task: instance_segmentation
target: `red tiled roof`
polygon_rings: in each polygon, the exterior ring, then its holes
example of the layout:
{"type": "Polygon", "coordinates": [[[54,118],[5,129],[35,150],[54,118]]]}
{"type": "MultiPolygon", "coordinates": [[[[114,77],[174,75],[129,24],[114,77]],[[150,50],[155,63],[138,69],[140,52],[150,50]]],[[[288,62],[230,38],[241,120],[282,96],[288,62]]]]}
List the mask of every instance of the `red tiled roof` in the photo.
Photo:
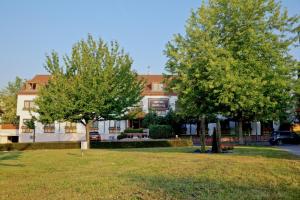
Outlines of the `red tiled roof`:
{"type": "Polygon", "coordinates": [[[49,80],[51,76],[49,75],[35,75],[34,78],[26,82],[29,82],[41,84],[46,84],[49,80]]]}
{"type": "Polygon", "coordinates": [[[163,83],[164,79],[164,76],[162,75],[138,75],[139,78],[145,80],[145,85],[144,89],[142,93],[143,96],[165,96],[174,95],[176,94],[169,93],[165,91],[153,91],[152,88],[152,83],[160,83],[164,85],[165,88],[165,84],[163,83]]]}
{"type": "MultiPolygon", "coordinates": [[[[164,91],[152,91],[152,83],[163,83],[164,78],[163,75],[138,75],[138,78],[143,80],[145,81],[145,85],[144,89],[142,93],[143,96],[147,95],[152,96],[165,96],[174,95],[176,94],[171,94],[164,91]]],[[[37,75],[33,77],[33,79],[26,81],[26,84],[35,83],[39,86],[47,84],[51,76],[52,75],[37,75]]],[[[19,93],[19,95],[36,95],[38,91],[37,89],[35,90],[29,90],[25,88],[25,84],[24,86],[19,93]]]]}
{"type": "Polygon", "coordinates": [[[28,89],[28,84],[32,83],[36,83],[37,84],[37,88],[40,86],[42,86],[48,83],[49,80],[51,76],[49,75],[36,75],[30,80],[26,81],[26,82],[23,87],[18,94],[21,95],[36,95],[38,91],[37,89],[33,90],[32,89],[28,89]]]}

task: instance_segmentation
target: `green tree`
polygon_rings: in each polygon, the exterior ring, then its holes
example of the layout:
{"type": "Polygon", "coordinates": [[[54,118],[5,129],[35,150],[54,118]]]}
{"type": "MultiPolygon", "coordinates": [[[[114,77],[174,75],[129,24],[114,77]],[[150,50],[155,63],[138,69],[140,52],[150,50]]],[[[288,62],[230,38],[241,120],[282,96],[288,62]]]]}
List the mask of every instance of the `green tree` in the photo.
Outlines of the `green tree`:
{"type": "Polygon", "coordinates": [[[3,112],[1,116],[1,122],[4,123],[9,123],[17,125],[19,123],[19,119],[16,114],[17,103],[17,99],[18,93],[23,85],[25,83],[24,82],[21,78],[17,77],[16,78],[14,82],[9,82],[5,89],[2,89],[0,92],[0,110],[3,112]]]}
{"type": "Polygon", "coordinates": [[[189,113],[196,115],[219,114],[234,118],[239,121],[239,133],[240,143],[244,143],[243,139],[242,124],[244,120],[258,120],[277,119],[289,109],[292,100],[293,84],[292,80],[295,75],[297,63],[289,53],[289,49],[298,39],[296,32],[299,16],[289,17],[286,10],[282,11],[281,5],[273,0],[255,0],[251,1],[245,0],[209,0],[207,4],[203,4],[197,11],[193,11],[187,23],[185,36],[177,34],[172,41],[168,43],[165,52],[168,58],[166,69],[169,73],[169,78],[171,89],[178,93],[182,102],[183,110],[187,109],[189,113]]]}
{"type": "Polygon", "coordinates": [[[25,121],[24,123],[27,127],[28,128],[33,130],[33,142],[37,141],[36,140],[36,130],[35,132],[36,127],[35,123],[36,119],[36,117],[32,116],[30,120],[25,121]]]}
{"type": "Polygon", "coordinates": [[[117,42],[111,42],[110,45],[106,43],[101,39],[97,41],[93,39],[90,34],[86,40],[82,40],[74,45],[70,56],[64,56],[62,67],[57,53],[53,52],[51,56],[47,56],[46,68],[51,75],[50,83],[39,91],[39,95],[35,102],[38,107],[39,120],[43,122],[53,122],[54,120],[80,122],[86,127],[86,141],[89,141],[89,127],[93,120],[106,119],[115,119],[119,118],[127,112],[129,108],[137,104],[141,99],[141,92],[143,88],[143,81],[138,80],[136,72],[131,70],[132,60],[128,54],[122,50],[117,42]]]}
{"type": "Polygon", "coordinates": [[[151,125],[154,125],[159,124],[159,120],[158,117],[160,116],[157,116],[156,112],[155,112],[151,110],[149,110],[149,111],[145,116],[142,123],[143,127],[147,128],[151,125]]]}

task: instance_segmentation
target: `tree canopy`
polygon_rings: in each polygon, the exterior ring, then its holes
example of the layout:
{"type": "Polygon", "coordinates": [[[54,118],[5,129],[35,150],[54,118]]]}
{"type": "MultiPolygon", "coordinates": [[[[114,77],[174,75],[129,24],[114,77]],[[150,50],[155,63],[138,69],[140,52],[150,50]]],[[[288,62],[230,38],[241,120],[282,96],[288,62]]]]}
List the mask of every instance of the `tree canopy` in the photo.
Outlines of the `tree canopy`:
{"type": "Polygon", "coordinates": [[[209,0],[207,4],[203,3],[199,9],[193,12],[187,22],[185,35],[178,34],[167,44],[165,52],[168,58],[166,69],[168,72],[171,89],[178,93],[180,104],[188,114],[196,115],[205,114],[219,114],[239,120],[256,120],[278,119],[291,105],[295,74],[298,66],[296,60],[289,54],[289,48],[298,41],[297,31],[299,16],[289,17],[286,10],[282,9],[281,4],[272,0],[209,0]]]}
{"type": "Polygon", "coordinates": [[[21,78],[17,77],[16,78],[14,82],[9,82],[7,86],[3,89],[0,92],[0,111],[2,112],[1,117],[1,122],[4,123],[8,123],[15,124],[15,125],[19,123],[19,119],[16,114],[17,104],[17,99],[18,93],[23,85],[25,83],[24,82],[21,78]]]}
{"type": "Polygon", "coordinates": [[[63,57],[63,64],[60,63],[58,54],[54,52],[49,56],[47,56],[45,68],[51,74],[51,78],[48,84],[39,91],[38,97],[35,101],[38,107],[39,120],[46,123],[56,120],[61,121],[69,121],[80,122],[86,126],[93,120],[100,119],[112,119],[119,118],[128,111],[128,109],[138,103],[141,99],[141,92],[143,88],[143,82],[137,79],[137,73],[131,69],[132,61],[129,55],[120,48],[117,42],[106,43],[100,38],[97,42],[90,34],[86,40],[82,40],[74,45],[70,56],[67,55],[63,57]]]}

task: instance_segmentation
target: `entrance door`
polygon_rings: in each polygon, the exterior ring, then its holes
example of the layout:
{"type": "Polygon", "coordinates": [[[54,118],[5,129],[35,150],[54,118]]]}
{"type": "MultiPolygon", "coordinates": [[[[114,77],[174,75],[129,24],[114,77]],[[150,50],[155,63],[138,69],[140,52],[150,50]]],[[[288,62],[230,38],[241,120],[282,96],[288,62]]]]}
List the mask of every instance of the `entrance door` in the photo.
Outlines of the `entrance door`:
{"type": "Polygon", "coordinates": [[[135,120],[131,120],[130,127],[136,129],[141,128],[142,127],[141,123],[142,125],[142,120],[138,119],[133,119],[135,120]]]}

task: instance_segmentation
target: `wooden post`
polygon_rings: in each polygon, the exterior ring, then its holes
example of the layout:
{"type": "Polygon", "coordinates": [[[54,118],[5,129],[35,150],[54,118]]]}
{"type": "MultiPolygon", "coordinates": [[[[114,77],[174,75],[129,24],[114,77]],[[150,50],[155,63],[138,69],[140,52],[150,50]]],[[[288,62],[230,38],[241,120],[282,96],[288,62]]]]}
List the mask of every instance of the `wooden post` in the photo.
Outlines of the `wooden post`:
{"type": "Polygon", "coordinates": [[[89,150],[90,144],[90,136],[89,138],[90,129],[92,122],[91,120],[88,120],[86,124],[86,128],[85,126],[86,130],[86,137],[87,147],[89,150]]]}
{"type": "Polygon", "coordinates": [[[243,129],[243,123],[242,125],[243,121],[241,120],[239,120],[238,126],[239,124],[238,128],[239,136],[239,144],[244,144],[243,129]]]}
{"type": "Polygon", "coordinates": [[[217,153],[220,153],[222,151],[221,148],[221,126],[220,121],[221,120],[217,119],[217,125],[216,123],[217,127],[216,134],[217,139],[216,137],[217,141],[217,153]]]}

